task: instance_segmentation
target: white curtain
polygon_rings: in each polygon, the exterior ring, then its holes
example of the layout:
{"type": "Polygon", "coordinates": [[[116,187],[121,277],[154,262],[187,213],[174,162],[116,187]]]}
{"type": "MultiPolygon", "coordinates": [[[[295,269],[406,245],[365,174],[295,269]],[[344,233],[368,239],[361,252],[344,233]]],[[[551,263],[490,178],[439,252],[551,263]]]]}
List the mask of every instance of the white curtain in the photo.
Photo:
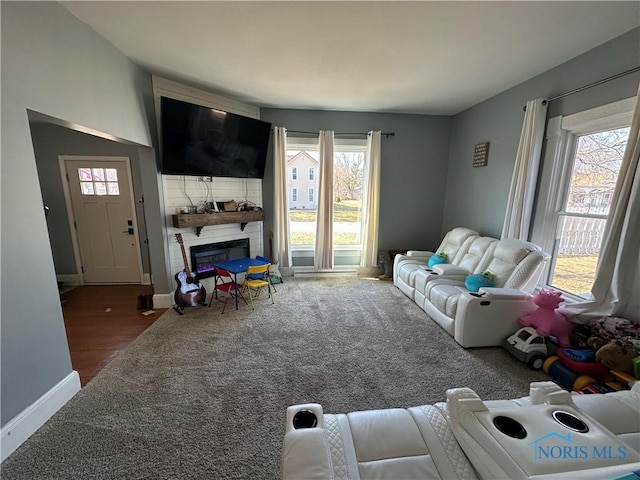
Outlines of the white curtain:
{"type": "Polygon", "coordinates": [[[314,263],[314,267],[318,269],[333,269],[333,173],[334,151],[334,131],[319,131],[319,177],[316,240],[314,263]]]}
{"type": "Polygon", "coordinates": [[[363,247],[360,266],[365,267],[372,267],[377,265],[378,228],[379,222],[380,188],[381,139],[381,131],[372,131],[368,133],[367,144],[367,148],[365,161],[363,198],[362,213],[362,231],[363,247]]]}
{"type": "Polygon", "coordinates": [[[640,322],[640,173],[639,169],[640,147],[640,84],[628,141],[622,163],[609,217],[607,221],[592,292],[593,300],[569,305],[562,308],[563,313],[583,321],[602,316],[616,316],[640,322]]]}
{"type": "Polygon", "coordinates": [[[274,142],[274,224],[273,249],[271,261],[275,263],[279,263],[279,267],[292,267],[292,258],[289,237],[290,228],[289,219],[289,196],[287,186],[287,137],[286,128],[274,126],[273,138],[274,142]]]}
{"type": "Polygon", "coordinates": [[[535,99],[527,102],[525,115],[510,188],[506,212],[501,238],[514,238],[524,240],[528,240],[540,159],[545,128],[547,105],[547,101],[543,99],[535,99]]]}

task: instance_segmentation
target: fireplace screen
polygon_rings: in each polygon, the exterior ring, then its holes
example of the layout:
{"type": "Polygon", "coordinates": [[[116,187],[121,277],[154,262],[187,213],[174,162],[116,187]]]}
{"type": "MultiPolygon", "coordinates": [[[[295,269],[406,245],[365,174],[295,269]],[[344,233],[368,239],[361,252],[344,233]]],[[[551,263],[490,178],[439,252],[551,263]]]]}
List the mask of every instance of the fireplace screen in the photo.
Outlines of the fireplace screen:
{"type": "Polygon", "coordinates": [[[234,240],[190,247],[191,261],[191,265],[192,271],[196,273],[199,279],[211,277],[214,275],[213,270],[214,264],[221,261],[247,257],[250,255],[249,238],[234,240]]]}

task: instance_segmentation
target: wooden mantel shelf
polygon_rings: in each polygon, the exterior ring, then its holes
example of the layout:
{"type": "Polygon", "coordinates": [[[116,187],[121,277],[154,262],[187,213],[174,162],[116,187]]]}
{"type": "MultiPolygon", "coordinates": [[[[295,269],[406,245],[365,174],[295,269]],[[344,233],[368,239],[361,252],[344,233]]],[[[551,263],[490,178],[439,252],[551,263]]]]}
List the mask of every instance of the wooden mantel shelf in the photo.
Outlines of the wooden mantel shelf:
{"type": "Polygon", "coordinates": [[[234,223],[240,223],[243,232],[247,223],[251,221],[264,221],[264,210],[255,210],[253,211],[223,212],[208,214],[177,214],[173,215],[173,226],[176,228],[196,228],[196,235],[199,236],[203,227],[211,225],[218,225],[234,223]]]}

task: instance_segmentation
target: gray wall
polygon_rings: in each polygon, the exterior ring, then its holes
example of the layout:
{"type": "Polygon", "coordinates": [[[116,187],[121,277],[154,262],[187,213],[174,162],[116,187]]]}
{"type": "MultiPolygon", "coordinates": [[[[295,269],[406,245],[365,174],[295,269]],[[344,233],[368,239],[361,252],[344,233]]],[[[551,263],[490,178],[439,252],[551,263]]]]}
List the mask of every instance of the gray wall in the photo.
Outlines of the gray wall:
{"type": "MultiPolygon", "coordinates": [[[[443,211],[451,119],[445,116],[436,116],[277,109],[261,109],[261,119],[290,130],[307,131],[331,130],[349,133],[376,130],[395,133],[395,137],[381,138],[381,190],[380,197],[379,250],[400,249],[436,249],[441,240],[442,211],[443,211]]],[[[270,152],[263,185],[266,235],[273,227],[273,158],[270,152]]]]}
{"type": "Polygon", "coordinates": [[[152,145],[149,121],[151,90],[150,77],[107,42],[55,2],[1,2],[2,108],[1,112],[2,154],[1,177],[1,269],[2,279],[1,318],[1,424],[4,425],[72,372],[60,303],[28,119],[28,109],[147,147],[152,145]]]}
{"type": "MultiPolygon", "coordinates": [[[[499,237],[501,233],[509,190],[523,119],[523,107],[530,98],[549,98],[639,66],[640,62],[640,28],[634,30],[494,97],[455,116],[453,120],[442,231],[446,231],[455,226],[469,226],[483,234],[499,237]],[[474,145],[487,141],[491,142],[487,167],[472,168],[474,145]]],[[[637,91],[640,73],[638,72],[551,103],[548,110],[548,117],[575,112],[634,96],[637,91]]]]}
{"type": "Polygon", "coordinates": [[[138,201],[143,192],[138,147],[116,142],[51,124],[32,122],[30,126],[43,201],[50,209],[46,218],[56,274],[77,274],[77,268],[74,255],[67,211],[65,202],[58,155],[114,156],[129,157],[131,162],[131,170],[139,237],[141,244],[141,255],[144,273],[149,273],[149,253],[145,242],[147,237],[142,204],[138,201]]]}

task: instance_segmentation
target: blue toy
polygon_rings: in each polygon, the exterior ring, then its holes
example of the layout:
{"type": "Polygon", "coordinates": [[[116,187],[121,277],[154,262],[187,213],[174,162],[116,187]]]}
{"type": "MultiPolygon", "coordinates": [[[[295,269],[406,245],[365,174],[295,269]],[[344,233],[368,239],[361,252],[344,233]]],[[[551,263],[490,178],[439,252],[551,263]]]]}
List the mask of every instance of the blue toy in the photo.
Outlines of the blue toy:
{"type": "Polygon", "coordinates": [[[429,259],[427,263],[428,267],[432,267],[438,264],[444,264],[448,263],[448,257],[446,253],[444,252],[440,252],[433,254],[429,259]]]}
{"type": "Polygon", "coordinates": [[[494,277],[492,273],[488,271],[485,271],[477,274],[468,275],[465,280],[465,285],[468,290],[472,292],[478,292],[479,289],[485,287],[494,287],[493,277],[494,277]]]}

